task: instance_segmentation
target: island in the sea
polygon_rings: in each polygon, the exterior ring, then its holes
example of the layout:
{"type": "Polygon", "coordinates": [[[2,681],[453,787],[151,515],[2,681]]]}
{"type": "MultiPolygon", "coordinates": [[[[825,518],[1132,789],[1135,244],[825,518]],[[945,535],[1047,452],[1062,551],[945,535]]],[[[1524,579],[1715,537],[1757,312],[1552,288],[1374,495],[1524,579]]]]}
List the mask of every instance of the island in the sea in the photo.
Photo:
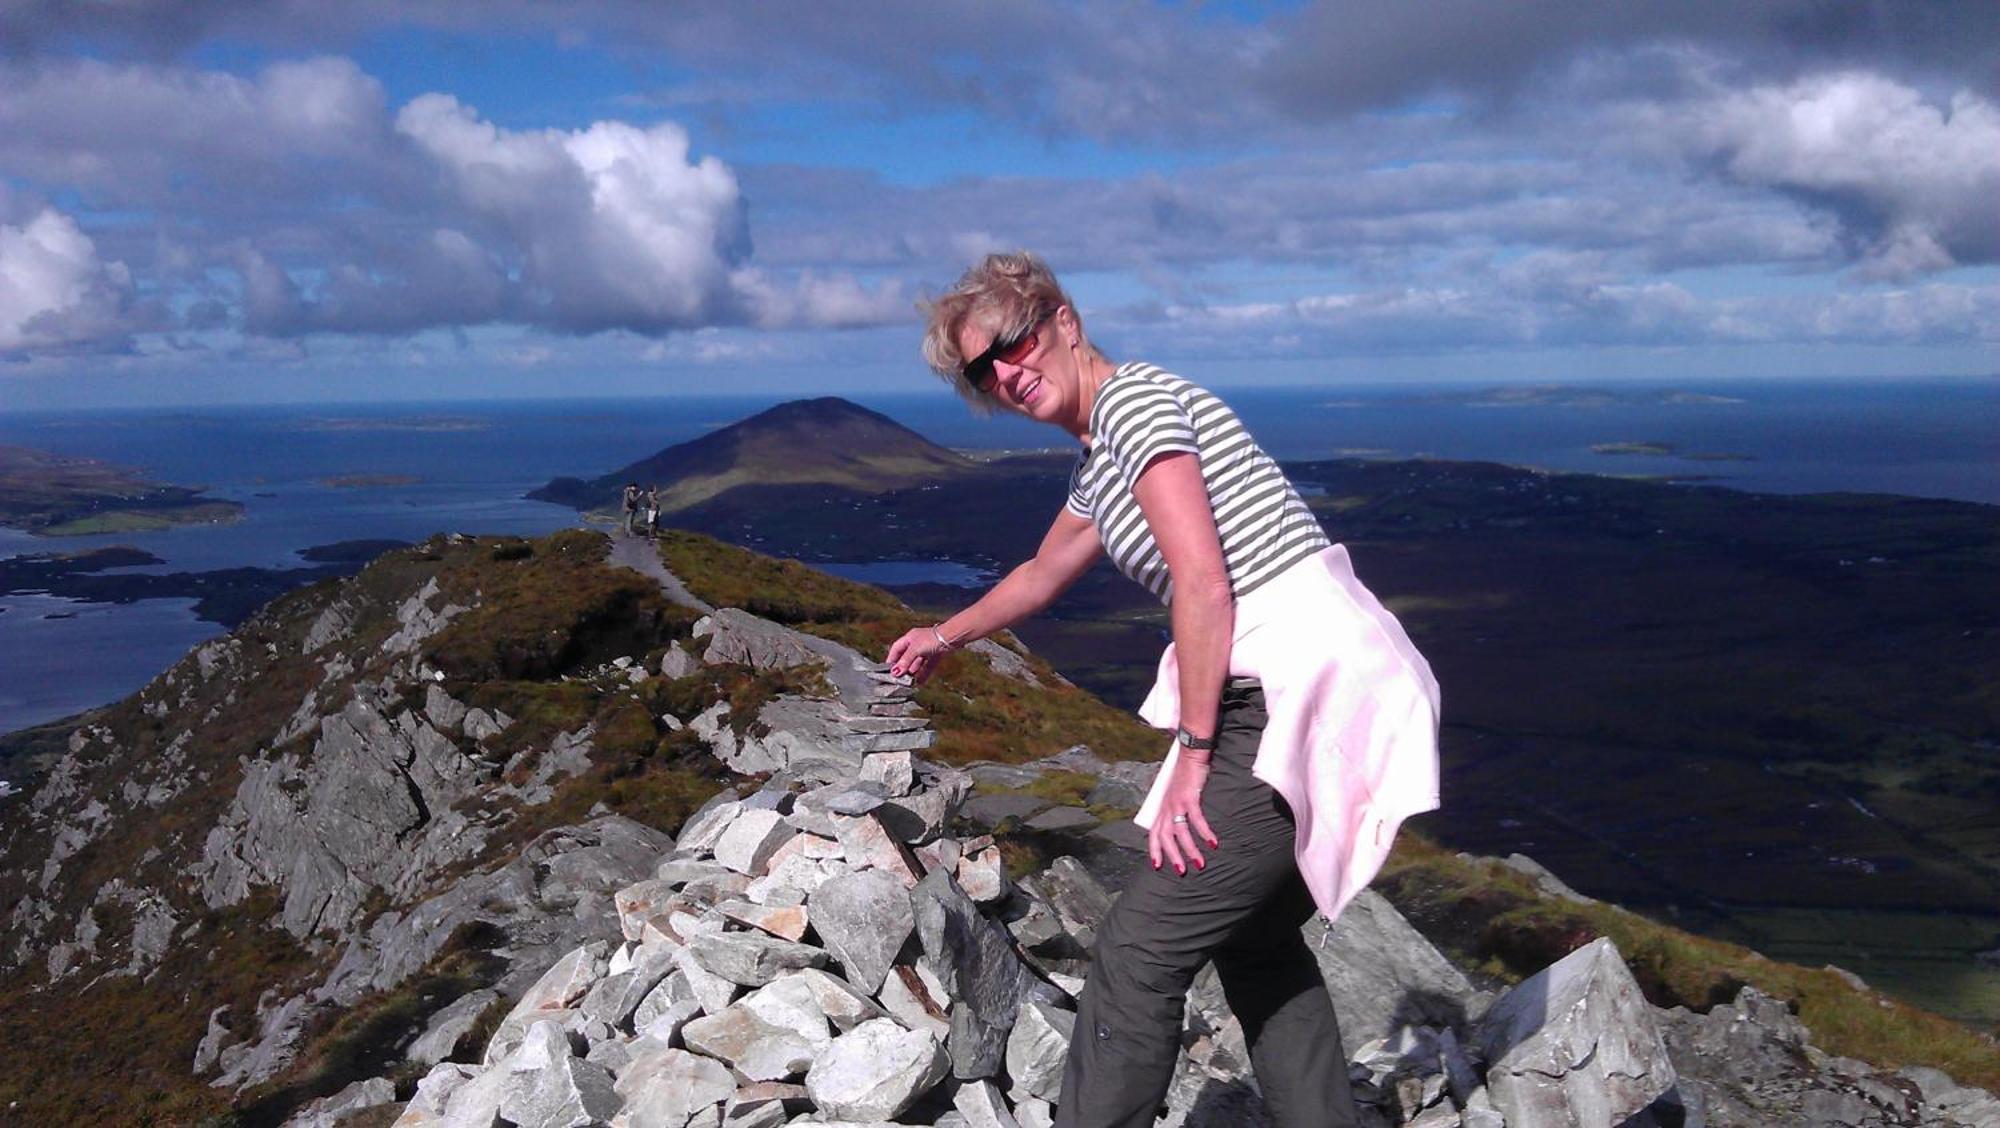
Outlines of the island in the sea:
{"type": "Polygon", "coordinates": [[[1693,461],[1753,461],[1754,457],[1748,454],[1725,452],[1681,452],[1675,444],[1658,441],[1617,441],[1592,444],[1591,451],[1596,454],[1613,456],[1634,455],[1677,458],[1693,461]]]}
{"type": "Polygon", "coordinates": [[[352,473],[325,477],[320,480],[323,485],[335,488],[377,488],[400,487],[418,484],[423,480],[415,475],[387,473],[352,473]]]}
{"type": "Polygon", "coordinates": [[[420,416],[416,417],[322,417],[305,420],[298,425],[300,430],[351,432],[373,431],[390,432],[424,432],[445,433],[483,430],[491,426],[487,420],[469,417],[445,416],[420,416]]]}
{"type": "Polygon", "coordinates": [[[332,577],[351,575],[385,551],[404,546],[406,542],[384,539],[356,539],[306,547],[297,554],[310,566],[293,568],[242,567],[192,572],[158,572],[133,570],[167,564],[163,558],[133,546],[117,545],[70,553],[23,554],[0,559],[0,596],[32,592],[85,602],[124,604],[146,599],[192,598],[196,617],[233,628],[269,601],[289,591],[332,577]]]}
{"type": "Polygon", "coordinates": [[[231,523],[240,518],[243,506],[235,502],[207,497],[204,488],[164,484],[145,479],[137,471],[94,459],[62,455],[26,447],[0,445],[0,525],[23,529],[38,535],[54,536],[153,531],[178,525],[231,523]]]}
{"type": "Polygon", "coordinates": [[[1478,407],[1531,407],[1600,408],[1613,406],[1702,405],[1736,405],[1744,401],[1736,397],[1674,389],[1618,388],[1555,384],[1516,385],[1446,392],[1418,397],[1420,402],[1478,407]]]}

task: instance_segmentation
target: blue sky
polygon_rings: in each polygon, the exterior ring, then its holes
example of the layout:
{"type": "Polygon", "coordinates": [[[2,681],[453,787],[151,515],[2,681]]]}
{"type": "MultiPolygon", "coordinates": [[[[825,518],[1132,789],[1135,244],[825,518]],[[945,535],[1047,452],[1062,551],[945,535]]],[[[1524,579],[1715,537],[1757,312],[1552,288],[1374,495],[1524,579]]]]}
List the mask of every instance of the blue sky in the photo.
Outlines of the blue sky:
{"type": "Polygon", "coordinates": [[[1115,356],[1157,359],[1210,384],[1449,378],[1501,381],[1946,376],[1993,379],[2000,357],[2000,41],[1983,4],[1475,2],[973,4],[950,0],[662,6],[625,0],[220,3],[142,0],[106,6],[0,0],[0,407],[923,388],[915,305],[987,250],[1027,247],[1045,255],[1069,284],[1094,338],[1115,356]]]}

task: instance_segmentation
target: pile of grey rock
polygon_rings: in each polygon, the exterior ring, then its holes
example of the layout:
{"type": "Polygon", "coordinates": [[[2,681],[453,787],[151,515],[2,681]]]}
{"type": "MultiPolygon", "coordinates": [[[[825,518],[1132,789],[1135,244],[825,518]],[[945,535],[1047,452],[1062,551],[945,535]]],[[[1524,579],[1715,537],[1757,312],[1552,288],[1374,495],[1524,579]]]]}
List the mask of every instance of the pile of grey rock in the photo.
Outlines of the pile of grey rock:
{"type": "MultiPolygon", "coordinates": [[[[1015,881],[992,837],[947,835],[969,777],[898,752],[868,753],[854,779],[823,782],[778,776],[753,793],[727,792],[692,816],[650,877],[616,892],[617,931],[567,951],[512,1003],[475,1063],[435,1063],[400,1110],[386,1078],[358,1083],[305,1110],[292,1123],[331,1126],[365,1114],[403,1126],[562,1128],[765,1128],[788,1124],[912,1124],[1007,1128],[1049,1126],[1095,930],[1112,897],[1073,857],[1015,881]]],[[[1369,1123],[1478,1126],[1617,1123],[1659,1107],[1677,1080],[1651,1011],[1609,943],[1594,944],[1496,1000],[1473,986],[1382,899],[1364,895],[1334,929],[1310,930],[1341,1016],[1357,1089],[1369,1123]]],[[[1191,988],[1181,1057],[1162,1125],[1266,1125],[1242,1037],[1210,970],[1191,988]]],[[[410,1052],[427,1061],[461,1038],[478,1006],[446,1006],[410,1052]]]]}

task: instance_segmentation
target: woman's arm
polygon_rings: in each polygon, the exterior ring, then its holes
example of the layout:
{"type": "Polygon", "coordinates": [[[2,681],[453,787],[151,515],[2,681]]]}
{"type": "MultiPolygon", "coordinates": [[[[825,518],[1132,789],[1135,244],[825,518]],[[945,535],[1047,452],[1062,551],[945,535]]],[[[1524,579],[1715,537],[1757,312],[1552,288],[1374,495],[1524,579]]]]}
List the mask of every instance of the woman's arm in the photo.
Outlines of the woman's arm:
{"type": "MultiPolygon", "coordinates": [[[[1196,737],[1209,738],[1216,734],[1221,691],[1227,676],[1233,633],[1234,602],[1224,557],[1197,455],[1177,451],[1155,458],[1139,475],[1133,491],[1172,578],[1171,619],[1176,655],[1181,725],[1196,737]]],[[[1206,862],[1196,845],[1196,835],[1213,847],[1219,843],[1202,814],[1199,799],[1209,769],[1209,753],[1183,748],[1149,836],[1149,853],[1156,869],[1165,859],[1183,874],[1188,863],[1202,868],[1206,862]]]]}
{"type": "Polygon", "coordinates": [[[1094,523],[1065,509],[1055,518],[1033,558],[1019,565],[977,601],[936,626],[910,630],[892,645],[886,657],[893,675],[909,674],[921,683],[934,672],[945,651],[1000,631],[1046,608],[1093,564],[1102,549],[1094,523]]]}

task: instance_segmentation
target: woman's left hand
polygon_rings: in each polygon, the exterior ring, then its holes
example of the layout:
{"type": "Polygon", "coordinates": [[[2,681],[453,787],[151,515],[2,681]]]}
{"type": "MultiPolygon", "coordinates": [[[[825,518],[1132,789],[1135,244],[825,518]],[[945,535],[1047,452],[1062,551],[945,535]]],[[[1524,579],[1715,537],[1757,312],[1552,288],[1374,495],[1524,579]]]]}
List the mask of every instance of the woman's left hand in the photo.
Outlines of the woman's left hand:
{"type": "Polygon", "coordinates": [[[1209,761],[1184,754],[1178,757],[1157,814],[1148,834],[1149,854],[1154,869],[1159,869],[1164,861],[1171,864],[1177,873],[1184,875],[1190,865],[1197,869],[1205,868],[1206,861],[1196,840],[1213,849],[1220,845],[1201,811],[1200,798],[1210,771],[1209,761]]]}

